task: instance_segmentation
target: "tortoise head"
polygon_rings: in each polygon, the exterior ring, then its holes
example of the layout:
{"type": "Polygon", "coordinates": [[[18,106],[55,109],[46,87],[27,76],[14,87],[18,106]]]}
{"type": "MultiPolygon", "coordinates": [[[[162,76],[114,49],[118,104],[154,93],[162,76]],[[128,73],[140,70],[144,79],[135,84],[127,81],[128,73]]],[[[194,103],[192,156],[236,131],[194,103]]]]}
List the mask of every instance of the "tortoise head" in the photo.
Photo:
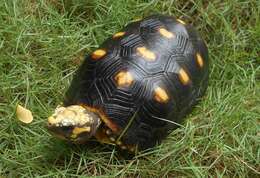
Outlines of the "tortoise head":
{"type": "Polygon", "coordinates": [[[98,115],[94,113],[89,111],[82,106],[78,105],[72,105],[67,107],[59,106],[56,108],[54,114],[49,117],[47,127],[50,132],[55,136],[64,140],[68,140],[77,143],[83,143],[85,142],[91,137],[95,134],[98,128],[101,123],[101,121],[98,115]]]}

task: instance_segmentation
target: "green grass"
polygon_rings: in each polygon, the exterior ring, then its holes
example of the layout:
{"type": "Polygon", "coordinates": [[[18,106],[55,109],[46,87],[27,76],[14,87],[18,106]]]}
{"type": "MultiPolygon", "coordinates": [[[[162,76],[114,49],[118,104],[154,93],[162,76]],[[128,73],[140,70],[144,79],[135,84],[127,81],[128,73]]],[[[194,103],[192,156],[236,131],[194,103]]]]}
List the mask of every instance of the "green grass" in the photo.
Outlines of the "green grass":
{"type": "Polygon", "coordinates": [[[211,1],[193,0],[184,1],[164,0],[88,0],[1,0],[0,7],[0,177],[74,177],[78,176],[129,177],[246,177],[252,178],[260,176],[260,131],[259,127],[260,115],[260,4],[259,0],[233,0],[227,1],[215,0],[211,1]],[[208,45],[211,63],[210,83],[207,93],[203,100],[194,110],[185,123],[184,127],[176,130],[159,146],[145,153],[141,153],[131,160],[124,160],[113,147],[97,145],[73,146],[53,138],[45,129],[46,118],[60,102],[73,74],[85,54],[91,51],[110,35],[116,32],[128,22],[134,19],[157,12],[174,15],[188,22],[193,23],[203,36],[208,45]],[[34,121],[29,125],[24,125],[17,121],[15,114],[15,107],[18,102],[33,111],[34,121]]]}

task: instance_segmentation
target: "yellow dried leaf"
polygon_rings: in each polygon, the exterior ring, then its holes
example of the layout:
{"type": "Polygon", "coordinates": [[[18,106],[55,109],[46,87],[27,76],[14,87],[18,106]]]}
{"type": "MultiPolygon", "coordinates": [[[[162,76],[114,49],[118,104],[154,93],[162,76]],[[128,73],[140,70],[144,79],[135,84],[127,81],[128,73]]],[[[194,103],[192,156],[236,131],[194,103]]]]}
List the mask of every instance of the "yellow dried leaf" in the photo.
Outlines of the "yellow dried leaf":
{"type": "Polygon", "coordinates": [[[28,124],[32,122],[33,121],[33,117],[31,111],[25,108],[20,105],[17,105],[16,111],[16,115],[19,120],[24,123],[28,124]]]}

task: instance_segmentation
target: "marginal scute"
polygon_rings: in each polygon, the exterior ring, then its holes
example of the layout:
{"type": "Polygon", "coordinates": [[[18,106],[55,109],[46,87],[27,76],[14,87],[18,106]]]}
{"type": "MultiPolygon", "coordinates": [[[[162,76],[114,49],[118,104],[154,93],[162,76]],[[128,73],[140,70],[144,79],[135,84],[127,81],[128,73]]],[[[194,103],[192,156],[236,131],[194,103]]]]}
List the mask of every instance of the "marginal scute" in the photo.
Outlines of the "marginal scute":
{"type": "Polygon", "coordinates": [[[125,35],[125,32],[118,32],[112,36],[114,37],[112,38],[117,38],[121,37],[125,35]]]}
{"type": "Polygon", "coordinates": [[[175,37],[174,33],[171,32],[164,28],[160,28],[159,31],[159,33],[163,36],[167,38],[174,38],[175,37]]]}
{"type": "Polygon", "coordinates": [[[161,103],[165,103],[169,100],[169,96],[168,95],[164,89],[160,87],[156,87],[154,91],[154,98],[157,102],[161,103]]]}
{"type": "Polygon", "coordinates": [[[182,68],[181,68],[179,72],[179,78],[180,80],[183,85],[187,85],[189,83],[190,79],[186,71],[182,68]]]}
{"type": "Polygon", "coordinates": [[[134,79],[131,73],[127,71],[120,71],[120,72],[116,74],[115,78],[114,78],[116,82],[118,87],[128,87],[133,83],[134,79]]]}
{"type": "Polygon", "coordinates": [[[138,46],[137,51],[145,60],[149,61],[153,61],[157,58],[156,57],[155,53],[149,50],[145,47],[143,46],[144,47],[139,47],[138,46]]]}
{"type": "Polygon", "coordinates": [[[92,54],[91,57],[96,60],[100,59],[104,56],[106,55],[106,51],[103,49],[99,49],[95,50],[92,54]]]}
{"type": "Polygon", "coordinates": [[[197,53],[196,55],[196,59],[199,66],[200,67],[202,68],[204,64],[202,56],[201,57],[200,53],[197,53]]]}

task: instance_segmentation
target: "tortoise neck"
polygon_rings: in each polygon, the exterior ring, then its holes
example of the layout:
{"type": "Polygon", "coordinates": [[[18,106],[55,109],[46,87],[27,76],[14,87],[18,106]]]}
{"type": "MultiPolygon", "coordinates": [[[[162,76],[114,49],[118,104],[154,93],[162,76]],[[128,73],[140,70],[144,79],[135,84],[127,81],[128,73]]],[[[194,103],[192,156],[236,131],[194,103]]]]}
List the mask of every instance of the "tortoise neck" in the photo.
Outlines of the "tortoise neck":
{"type": "Polygon", "coordinates": [[[85,112],[87,117],[86,117],[88,120],[87,125],[91,128],[90,131],[90,135],[94,136],[96,133],[102,122],[102,121],[99,115],[96,113],[87,109],[86,107],[85,110],[86,108],[85,112]]]}

